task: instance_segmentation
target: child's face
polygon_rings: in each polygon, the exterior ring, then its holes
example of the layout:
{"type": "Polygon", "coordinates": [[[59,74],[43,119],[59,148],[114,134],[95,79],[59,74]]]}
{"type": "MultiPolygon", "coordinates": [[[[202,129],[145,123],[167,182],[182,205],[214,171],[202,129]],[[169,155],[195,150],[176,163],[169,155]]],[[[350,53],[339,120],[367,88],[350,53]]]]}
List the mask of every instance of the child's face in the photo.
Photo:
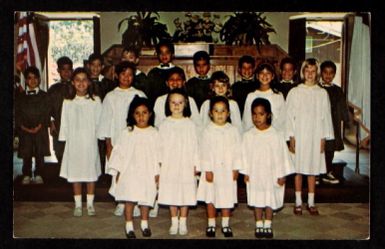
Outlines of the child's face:
{"type": "Polygon", "coordinates": [[[195,70],[198,75],[201,76],[206,76],[208,72],[210,69],[210,65],[206,60],[202,59],[200,60],[198,60],[194,65],[195,70]]]}
{"type": "Polygon", "coordinates": [[[137,57],[136,57],[135,53],[127,51],[126,51],[124,52],[123,52],[121,60],[124,61],[128,61],[135,64],[136,66],[139,62],[139,58],[137,57]]]}
{"type": "Polygon", "coordinates": [[[304,68],[303,73],[305,81],[305,83],[315,84],[317,77],[317,66],[315,65],[309,65],[304,68]]]}
{"type": "Polygon", "coordinates": [[[93,78],[98,78],[101,73],[101,72],[103,68],[101,61],[98,59],[96,59],[89,63],[88,66],[90,73],[90,77],[93,78]]]}
{"type": "Polygon", "coordinates": [[[214,123],[221,126],[226,124],[228,118],[230,114],[230,113],[225,103],[221,102],[218,102],[214,104],[213,108],[210,112],[210,115],[214,123]]]}
{"type": "Polygon", "coordinates": [[[335,72],[332,67],[327,67],[323,69],[321,73],[321,76],[324,83],[329,85],[333,83],[332,82],[334,78],[336,73],[335,72]]]}
{"type": "Polygon", "coordinates": [[[294,74],[295,74],[294,65],[290,63],[285,63],[282,68],[281,75],[282,80],[286,81],[290,81],[293,80],[294,74]]]}
{"type": "Polygon", "coordinates": [[[261,84],[261,87],[265,87],[270,85],[270,83],[274,78],[274,74],[265,68],[266,69],[264,69],[258,73],[258,79],[261,84]]]}
{"type": "Polygon", "coordinates": [[[172,59],[172,54],[168,47],[166,46],[161,46],[160,49],[160,53],[157,55],[160,62],[161,63],[163,64],[170,63],[172,59]]]}
{"type": "Polygon", "coordinates": [[[171,75],[170,76],[167,81],[167,84],[170,89],[170,90],[178,88],[182,88],[184,86],[185,82],[179,73],[175,73],[171,75]]]}
{"type": "Polygon", "coordinates": [[[40,80],[38,76],[32,73],[28,73],[27,78],[26,77],[25,82],[29,89],[34,89],[39,86],[40,82],[40,80]]]}
{"type": "Polygon", "coordinates": [[[227,84],[223,82],[221,82],[217,80],[216,79],[213,85],[213,90],[215,94],[215,95],[220,96],[226,96],[226,94],[228,90],[227,84]]]}
{"type": "Polygon", "coordinates": [[[140,128],[144,128],[148,127],[148,122],[152,114],[145,105],[139,105],[135,110],[133,115],[136,123],[136,126],[140,128]]]}
{"type": "Polygon", "coordinates": [[[186,100],[183,95],[175,93],[171,95],[169,99],[169,103],[170,111],[173,117],[183,117],[183,111],[186,105],[186,100]]]}
{"type": "Polygon", "coordinates": [[[256,106],[252,111],[252,119],[253,123],[258,129],[262,130],[268,128],[269,126],[267,122],[268,117],[269,119],[270,114],[268,114],[263,106],[256,106]]]}
{"type": "Polygon", "coordinates": [[[61,80],[66,81],[70,81],[72,75],[73,69],[70,64],[65,64],[63,65],[59,68],[57,70],[60,76],[61,80]]]}
{"type": "Polygon", "coordinates": [[[74,86],[76,90],[76,94],[79,96],[83,96],[86,95],[88,87],[89,87],[90,83],[89,78],[88,80],[87,74],[83,73],[78,73],[78,74],[74,76],[72,83],[74,86]]]}
{"type": "Polygon", "coordinates": [[[131,86],[134,79],[134,74],[131,68],[127,68],[118,75],[119,87],[122,88],[129,88],[131,86]]]}
{"type": "Polygon", "coordinates": [[[252,65],[253,64],[247,63],[243,63],[240,69],[239,68],[239,73],[242,77],[242,78],[246,79],[250,79],[252,78],[254,73],[254,69],[252,65]]]}

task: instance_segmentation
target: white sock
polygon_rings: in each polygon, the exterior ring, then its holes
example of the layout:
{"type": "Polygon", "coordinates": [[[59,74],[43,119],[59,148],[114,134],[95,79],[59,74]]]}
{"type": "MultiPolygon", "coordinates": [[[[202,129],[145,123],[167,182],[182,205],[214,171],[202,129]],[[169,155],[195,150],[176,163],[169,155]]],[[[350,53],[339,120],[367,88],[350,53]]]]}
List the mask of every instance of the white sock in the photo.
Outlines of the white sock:
{"type": "Polygon", "coordinates": [[[82,207],[82,196],[80,195],[74,195],[75,205],[75,207],[82,207]]]}
{"type": "Polygon", "coordinates": [[[265,220],[264,223],[264,228],[271,228],[272,221],[270,220],[265,220]]]}
{"type": "Polygon", "coordinates": [[[308,193],[308,203],[309,207],[314,207],[315,206],[314,202],[314,198],[315,194],[313,193],[308,193]]]}
{"type": "Polygon", "coordinates": [[[133,223],[132,221],[126,221],[126,230],[127,234],[129,231],[133,231],[134,230],[133,223]]]}
{"type": "Polygon", "coordinates": [[[229,217],[222,217],[222,227],[229,227],[229,217]]]}
{"type": "Polygon", "coordinates": [[[295,202],[296,204],[294,205],[298,206],[301,206],[302,204],[302,202],[301,191],[295,191],[295,202]]]}
{"type": "Polygon", "coordinates": [[[208,218],[208,226],[211,227],[215,227],[216,225],[216,219],[214,218],[208,218]]]}
{"type": "Polygon", "coordinates": [[[186,226],[187,217],[180,217],[179,220],[179,225],[182,226],[186,226]]]}
{"type": "Polygon", "coordinates": [[[148,220],[141,220],[141,229],[143,230],[147,228],[148,228],[148,220]]]}
{"type": "Polygon", "coordinates": [[[87,194],[86,198],[87,202],[87,207],[92,206],[93,206],[94,196],[93,194],[87,194]]]}
{"type": "Polygon", "coordinates": [[[177,226],[178,224],[178,218],[176,215],[175,217],[171,217],[171,225],[173,226],[177,226]]]}
{"type": "Polygon", "coordinates": [[[257,220],[256,222],[256,226],[257,228],[261,228],[265,225],[263,225],[263,221],[261,220],[257,220]]]}

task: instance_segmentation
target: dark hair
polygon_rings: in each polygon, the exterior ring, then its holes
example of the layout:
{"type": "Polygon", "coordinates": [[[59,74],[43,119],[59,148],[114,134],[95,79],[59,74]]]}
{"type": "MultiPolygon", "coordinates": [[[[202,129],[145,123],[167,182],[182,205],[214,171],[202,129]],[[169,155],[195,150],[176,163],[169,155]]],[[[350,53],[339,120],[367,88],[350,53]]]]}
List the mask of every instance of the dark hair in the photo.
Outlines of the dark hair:
{"type": "Polygon", "coordinates": [[[246,55],[245,55],[241,57],[238,62],[238,68],[241,68],[244,63],[246,63],[251,64],[254,69],[255,65],[255,60],[252,56],[246,55]]]}
{"type": "Polygon", "coordinates": [[[104,59],[102,55],[101,54],[93,53],[88,57],[88,63],[91,63],[96,60],[99,60],[103,66],[104,59]]]}
{"type": "Polygon", "coordinates": [[[182,68],[175,66],[177,67],[174,67],[168,70],[169,71],[167,75],[167,80],[174,74],[179,74],[184,81],[186,81],[186,78],[184,70],[182,68]]]}
{"type": "Polygon", "coordinates": [[[332,68],[335,74],[336,70],[337,70],[336,65],[333,61],[329,60],[322,62],[320,66],[321,70],[321,72],[326,68],[332,68]]]}
{"type": "Polygon", "coordinates": [[[138,95],[135,95],[132,101],[129,106],[126,122],[127,122],[127,126],[131,129],[128,130],[132,130],[134,129],[134,125],[136,125],[136,121],[135,120],[134,115],[136,108],[142,105],[146,106],[151,114],[151,115],[148,122],[149,125],[152,126],[154,125],[154,113],[150,103],[148,99],[146,98],[139,97],[138,95]]]}
{"type": "Polygon", "coordinates": [[[251,115],[253,114],[254,108],[258,106],[262,106],[267,114],[268,114],[267,120],[267,124],[270,125],[271,125],[272,121],[272,114],[271,105],[269,101],[267,99],[263,98],[257,98],[252,102],[251,109],[251,115]]]}
{"type": "Polygon", "coordinates": [[[210,80],[210,84],[212,92],[209,94],[212,94],[214,96],[215,94],[213,88],[214,90],[214,85],[215,81],[218,81],[226,84],[228,89],[227,88],[226,97],[229,98],[231,97],[231,89],[230,80],[226,73],[223,71],[215,71],[211,76],[210,80]]]}
{"type": "Polygon", "coordinates": [[[210,58],[209,54],[205,51],[199,51],[195,53],[194,52],[193,58],[193,62],[195,66],[196,64],[199,60],[205,60],[209,65],[210,63],[210,58]]]}
{"type": "MultiPolygon", "coordinates": [[[[215,96],[211,98],[210,97],[209,104],[210,102],[209,108],[209,112],[211,113],[215,104],[221,102],[225,104],[227,108],[228,111],[230,111],[230,106],[229,102],[227,98],[222,96],[215,96]]],[[[230,115],[229,117],[228,115],[227,122],[231,123],[230,115]]],[[[210,118],[212,119],[212,117],[210,114],[210,118]]]]}
{"type": "Polygon", "coordinates": [[[185,99],[185,102],[186,104],[183,111],[183,116],[186,117],[190,117],[191,115],[191,111],[189,102],[189,98],[185,90],[184,89],[176,88],[177,89],[170,90],[170,91],[167,96],[167,98],[165,104],[165,113],[166,117],[170,116],[172,114],[170,109],[169,102],[170,96],[173,94],[178,94],[182,95],[185,99]]]}
{"type": "Polygon", "coordinates": [[[161,40],[156,46],[156,52],[159,56],[160,52],[160,48],[164,46],[166,46],[170,51],[173,56],[175,53],[175,49],[174,44],[167,40],[161,40]]]}
{"type": "Polygon", "coordinates": [[[278,88],[278,84],[276,74],[275,69],[273,65],[269,63],[263,62],[258,65],[255,72],[257,85],[257,89],[261,88],[260,87],[260,82],[258,78],[258,74],[265,69],[272,73],[272,74],[274,77],[270,83],[270,87],[274,93],[278,93],[279,92],[277,88],[278,88]]]}
{"type": "MultiPolygon", "coordinates": [[[[71,81],[73,82],[76,75],[82,73],[86,74],[88,81],[89,79],[89,75],[87,70],[83,67],[79,67],[75,69],[71,76],[71,81]]],[[[67,99],[74,99],[76,95],[76,89],[73,84],[69,84],[71,85],[68,85],[68,91],[65,97],[67,99]]],[[[94,93],[93,85],[92,85],[90,81],[87,90],[88,98],[94,99],[93,97],[94,93]]]]}
{"type": "Polygon", "coordinates": [[[64,65],[70,65],[71,69],[73,67],[73,63],[71,59],[70,58],[66,56],[64,56],[60,57],[57,61],[57,65],[60,70],[64,65]]]}
{"type": "Polygon", "coordinates": [[[122,51],[122,56],[124,52],[129,52],[134,53],[135,56],[138,57],[140,56],[140,49],[138,47],[134,46],[126,46],[128,47],[124,47],[122,51]]]}
{"type": "Polygon", "coordinates": [[[38,68],[34,66],[31,66],[27,67],[23,73],[25,79],[27,78],[28,74],[33,74],[39,78],[40,80],[40,73],[38,68]]]}
{"type": "Polygon", "coordinates": [[[127,69],[131,69],[134,75],[135,75],[136,69],[136,67],[134,63],[126,61],[123,61],[121,62],[115,66],[115,73],[118,75],[123,72],[127,69]]]}
{"type": "Polygon", "coordinates": [[[294,68],[295,71],[297,67],[296,62],[292,57],[286,57],[282,59],[280,63],[280,70],[283,70],[283,66],[286,64],[292,64],[294,68]]]}

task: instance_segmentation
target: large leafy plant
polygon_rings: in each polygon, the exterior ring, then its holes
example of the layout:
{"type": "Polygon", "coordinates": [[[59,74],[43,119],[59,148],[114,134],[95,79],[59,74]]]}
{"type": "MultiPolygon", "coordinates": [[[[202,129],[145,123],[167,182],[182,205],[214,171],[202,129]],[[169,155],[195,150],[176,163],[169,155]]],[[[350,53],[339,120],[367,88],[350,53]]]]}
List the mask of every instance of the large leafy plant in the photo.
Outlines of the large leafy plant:
{"type": "Polygon", "coordinates": [[[256,44],[258,51],[262,44],[270,44],[269,37],[269,33],[274,32],[275,34],[275,31],[271,24],[266,21],[266,17],[262,16],[263,12],[234,12],[234,15],[229,18],[224,24],[220,32],[220,39],[225,42],[226,45],[251,45],[256,44]]]}
{"type": "Polygon", "coordinates": [[[118,30],[120,30],[123,23],[127,22],[127,26],[125,30],[122,35],[122,46],[135,46],[141,48],[144,46],[150,47],[157,44],[161,40],[171,39],[170,35],[167,31],[167,25],[158,22],[159,14],[156,12],[136,12],[136,14],[123,19],[119,22],[118,26],[118,30]]]}

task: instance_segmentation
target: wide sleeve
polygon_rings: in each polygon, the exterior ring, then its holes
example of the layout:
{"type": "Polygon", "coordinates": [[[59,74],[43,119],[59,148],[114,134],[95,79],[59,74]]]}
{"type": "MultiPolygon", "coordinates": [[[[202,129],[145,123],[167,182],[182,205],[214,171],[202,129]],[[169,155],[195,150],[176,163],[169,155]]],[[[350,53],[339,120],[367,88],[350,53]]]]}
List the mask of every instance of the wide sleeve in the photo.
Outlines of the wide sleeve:
{"type": "Polygon", "coordinates": [[[213,153],[211,153],[212,146],[210,143],[210,133],[207,128],[203,131],[202,137],[201,144],[200,156],[201,154],[201,170],[206,172],[209,171],[213,171],[213,166],[214,162],[213,157],[213,153]]]}
{"type": "Polygon", "coordinates": [[[196,125],[198,129],[198,133],[202,128],[202,124],[201,119],[198,108],[195,101],[192,97],[189,97],[189,100],[191,112],[191,118],[192,120],[196,125]]]}
{"type": "Polygon", "coordinates": [[[200,158],[199,153],[200,155],[200,150],[198,140],[199,133],[198,130],[199,129],[194,123],[192,130],[192,154],[193,152],[192,161],[193,163],[196,168],[196,171],[201,171],[201,167],[200,158]]]}
{"type": "Polygon", "coordinates": [[[69,125],[70,127],[69,120],[69,116],[68,107],[71,102],[71,100],[63,100],[62,110],[61,115],[61,122],[59,135],[58,140],[61,141],[66,141],[67,138],[69,134],[69,125]]]}
{"type": "Polygon", "coordinates": [[[107,173],[111,175],[117,175],[118,172],[122,172],[125,167],[125,164],[130,161],[129,158],[130,152],[134,150],[128,140],[130,139],[128,138],[126,133],[127,131],[128,130],[124,130],[125,132],[122,132],[115,146],[113,147],[110,158],[108,162],[108,168],[107,173]]]}
{"type": "Polygon", "coordinates": [[[107,138],[111,138],[112,136],[111,128],[113,119],[113,112],[111,95],[109,94],[108,93],[104,100],[102,105],[100,117],[100,122],[98,127],[97,136],[99,138],[103,139],[107,138]]]}
{"type": "Polygon", "coordinates": [[[327,139],[327,140],[331,140],[334,139],[334,133],[332,120],[331,113],[330,100],[326,90],[322,89],[322,104],[323,102],[321,114],[322,116],[322,132],[321,137],[327,139]]]}
{"type": "Polygon", "coordinates": [[[295,107],[295,103],[297,96],[295,96],[296,89],[292,89],[288,94],[286,100],[285,107],[286,113],[285,132],[285,139],[289,141],[290,137],[294,137],[295,125],[295,120],[296,116],[295,114],[296,112],[295,107]]]}
{"type": "Polygon", "coordinates": [[[252,127],[251,108],[252,95],[248,94],[245,102],[243,115],[242,118],[243,130],[246,131],[250,128],[252,127]]]}
{"type": "Polygon", "coordinates": [[[238,105],[236,101],[232,100],[230,100],[230,117],[232,125],[234,125],[238,130],[239,134],[242,134],[243,130],[243,128],[241,118],[240,110],[238,105]]]}
{"type": "Polygon", "coordinates": [[[276,113],[273,114],[273,116],[276,116],[275,121],[275,125],[274,125],[279,131],[283,131],[285,130],[286,116],[286,107],[284,98],[282,94],[280,93],[276,95],[277,107],[276,113]]]}
{"type": "Polygon", "coordinates": [[[202,105],[200,111],[200,115],[202,122],[202,124],[203,128],[207,126],[210,122],[209,110],[210,100],[206,100],[202,105]]]}
{"type": "Polygon", "coordinates": [[[158,97],[155,102],[154,107],[155,119],[154,123],[155,127],[159,127],[162,121],[164,120],[165,116],[165,102],[161,101],[163,99],[160,97],[158,97]]]}
{"type": "Polygon", "coordinates": [[[98,131],[100,124],[101,120],[102,106],[101,101],[99,97],[96,97],[95,100],[96,101],[95,108],[95,117],[96,137],[100,139],[103,139],[103,137],[98,137],[98,131]]]}
{"type": "Polygon", "coordinates": [[[154,134],[153,141],[155,149],[154,154],[156,163],[154,163],[154,167],[153,172],[156,174],[154,175],[159,175],[160,173],[160,157],[161,153],[160,138],[158,131],[155,131],[154,134]]]}
{"type": "Polygon", "coordinates": [[[238,130],[239,129],[234,129],[234,140],[232,154],[233,152],[233,160],[232,167],[233,165],[233,170],[240,170],[243,168],[242,157],[242,145],[241,136],[238,130]]]}
{"type": "Polygon", "coordinates": [[[291,158],[289,152],[286,142],[283,136],[279,133],[277,133],[276,136],[276,144],[275,148],[277,149],[277,155],[273,157],[275,169],[275,174],[276,178],[281,178],[291,174],[295,173],[295,169],[291,158]]]}
{"type": "Polygon", "coordinates": [[[250,174],[250,166],[248,148],[248,135],[247,133],[243,135],[242,142],[241,150],[242,156],[242,169],[239,171],[241,174],[248,175],[250,174]]]}

